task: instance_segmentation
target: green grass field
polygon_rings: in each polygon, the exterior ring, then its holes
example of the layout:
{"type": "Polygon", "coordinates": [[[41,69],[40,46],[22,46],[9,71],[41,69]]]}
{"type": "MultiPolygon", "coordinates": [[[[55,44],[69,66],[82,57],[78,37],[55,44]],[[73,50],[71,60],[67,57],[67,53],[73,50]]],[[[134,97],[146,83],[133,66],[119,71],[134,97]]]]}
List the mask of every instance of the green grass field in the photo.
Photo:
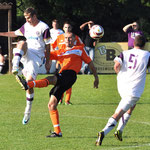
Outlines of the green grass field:
{"type": "MultiPolygon", "coordinates": [[[[99,149],[104,150],[146,150],[150,149],[150,97],[150,75],[147,76],[147,78],[145,90],[133,114],[124,131],[123,136],[123,141],[121,142],[116,140],[113,134],[115,129],[110,132],[105,138],[101,147],[96,147],[95,142],[97,137],[97,133],[104,127],[107,122],[108,118],[112,115],[115,110],[120,99],[117,91],[116,82],[116,75],[99,75],[100,80],[99,89],[93,89],[93,75],[78,75],[78,79],[73,88],[71,100],[73,104],[72,106],[60,105],[58,107],[60,119],[60,125],[62,130],[63,136],[62,138],[46,138],[45,136],[49,134],[48,130],[53,129],[49,116],[47,105],[49,98],[49,90],[53,87],[51,86],[41,89],[35,89],[35,97],[32,109],[31,119],[28,125],[22,125],[22,120],[26,102],[25,99],[25,92],[21,89],[19,85],[15,80],[14,75],[2,75],[0,78],[0,150],[95,150],[99,149]]],[[[38,78],[42,78],[46,75],[39,75],[38,78]]]]}

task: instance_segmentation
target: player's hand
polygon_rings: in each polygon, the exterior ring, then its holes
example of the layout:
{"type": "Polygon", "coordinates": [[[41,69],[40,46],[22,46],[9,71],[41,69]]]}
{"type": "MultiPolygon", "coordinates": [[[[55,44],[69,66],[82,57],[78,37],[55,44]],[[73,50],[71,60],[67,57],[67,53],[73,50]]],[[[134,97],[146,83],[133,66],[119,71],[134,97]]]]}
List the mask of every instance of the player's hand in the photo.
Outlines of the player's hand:
{"type": "Polygon", "coordinates": [[[93,21],[89,21],[88,24],[93,24],[93,21]]]}

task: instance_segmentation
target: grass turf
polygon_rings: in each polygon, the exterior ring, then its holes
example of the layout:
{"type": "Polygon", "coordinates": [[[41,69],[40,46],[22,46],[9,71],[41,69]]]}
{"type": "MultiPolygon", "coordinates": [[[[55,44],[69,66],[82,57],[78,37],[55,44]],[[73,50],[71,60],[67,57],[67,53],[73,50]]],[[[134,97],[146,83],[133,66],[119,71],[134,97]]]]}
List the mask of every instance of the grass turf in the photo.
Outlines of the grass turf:
{"type": "MultiPolygon", "coordinates": [[[[150,75],[147,76],[147,78],[145,90],[124,131],[123,136],[123,142],[118,141],[114,138],[113,134],[115,130],[114,128],[105,138],[101,147],[96,147],[95,142],[97,137],[97,133],[104,127],[107,122],[108,118],[112,115],[120,100],[117,90],[116,83],[116,75],[99,75],[100,82],[99,89],[93,89],[93,75],[78,75],[77,81],[73,87],[71,102],[74,104],[71,106],[67,106],[63,104],[58,106],[58,108],[60,119],[60,125],[62,130],[63,136],[62,138],[46,138],[45,136],[49,134],[48,130],[53,129],[49,116],[47,105],[49,98],[49,92],[52,86],[41,89],[35,88],[35,97],[32,110],[31,119],[28,125],[22,125],[22,120],[26,102],[25,99],[25,92],[20,88],[19,84],[15,81],[15,77],[12,75],[2,75],[0,78],[0,107],[1,105],[0,114],[0,150],[28,150],[26,149],[35,150],[93,150],[97,149],[110,150],[124,150],[126,149],[131,150],[145,150],[150,149],[150,116],[149,118],[150,110],[150,92],[150,83],[149,79],[150,75]]],[[[39,75],[38,78],[43,78],[47,75],[39,75]]]]}

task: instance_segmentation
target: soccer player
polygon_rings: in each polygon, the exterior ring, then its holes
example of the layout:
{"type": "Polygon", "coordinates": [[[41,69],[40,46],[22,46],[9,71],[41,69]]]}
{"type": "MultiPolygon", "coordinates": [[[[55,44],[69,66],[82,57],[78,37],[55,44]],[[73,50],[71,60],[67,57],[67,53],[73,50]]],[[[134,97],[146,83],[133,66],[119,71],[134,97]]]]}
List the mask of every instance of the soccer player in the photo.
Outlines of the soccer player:
{"type": "MultiPolygon", "coordinates": [[[[17,44],[16,48],[13,49],[13,55],[14,53],[13,62],[12,73],[15,75],[19,74],[18,73],[20,60],[23,63],[24,67],[22,71],[24,76],[26,77],[26,81],[32,81],[36,79],[39,69],[43,62],[44,57],[46,57],[46,65],[45,63],[46,71],[50,69],[49,59],[50,51],[50,34],[48,25],[38,19],[37,16],[36,12],[34,8],[27,8],[24,12],[24,16],[26,20],[26,23],[19,29],[15,31],[6,32],[2,32],[1,31],[0,36],[7,36],[11,37],[24,36],[26,39],[26,41],[19,41],[17,44]]],[[[24,114],[24,117],[22,121],[23,124],[27,124],[30,118],[31,112],[32,103],[34,98],[34,92],[33,88],[31,88],[26,91],[26,106],[24,114]]]]}
{"type": "MultiPolygon", "coordinates": [[[[66,47],[65,42],[65,37],[64,35],[66,34],[62,34],[56,37],[58,38],[54,41],[55,42],[51,44],[52,48],[51,50],[53,50],[58,47],[58,49],[62,49],[62,48],[66,47]]],[[[72,105],[72,103],[70,101],[72,90],[72,88],[71,88],[67,90],[66,93],[65,101],[65,105],[72,105]]],[[[72,31],[72,27],[71,23],[70,23],[67,21],[65,21],[63,27],[64,33],[67,33],[72,31]]],[[[75,37],[74,45],[79,46],[84,46],[83,42],[81,41],[80,36],[79,38],[76,34],[75,37]]],[[[62,104],[62,102],[64,94],[63,94],[60,101],[59,100],[59,104],[62,104]]],[[[58,64],[61,64],[58,62],[56,66],[56,70],[58,71],[59,69],[58,64]]]]}
{"type": "MultiPolygon", "coordinates": [[[[65,36],[64,35],[66,34],[61,34],[59,35],[58,35],[56,40],[55,40],[53,44],[52,42],[52,50],[54,50],[57,46],[58,48],[59,49],[66,47],[65,46],[65,36]]],[[[64,33],[71,32],[72,30],[72,25],[67,21],[65,22],[64,23],[63,27],[64,33]]],[[[80,40],[80,36],[79,38],[76,34],[75,37],[74,45],[77,46],[83,45],[84,47],[84,45],[81,39],[80,40]]]]}
{"type": "Polygon", "coordinates": [[[77,74],[80,70],[81,69],[82,61],[85,61],[93,72],[94,78],[95,78],[94,83],[94,88],[98,88],[99,81],[97,73],[92,61],[88,55],[86,53],[83,46],[74,46],[75,39],[75,35],[73,33],[69,32],[65,34],[65,40],[66,48],[64,49],[60,49],[56,51],[52,51],[50,54],[50,57],[53,61],[53,59],[58,60],[61,62],[62,66],[60,71],[61,72],[52,76],[49,76],[44,79],[32,81],[27,82],[19,76],[18,77],[18,81],[25,90],[29,88],[38,87],[45,87],[49,85],[54,85],[50,92],[50,97],[49,101],[48,106],[49,111],[51,120],[54,128],[54,132],[53,132],[49,135],[46,137],[62,137],[62,135],[59,122],[59,116],[57,108],[58,103],[63,93],[68,89],[72,87],[72,86],[75,82],[77,78],[77,74]]]}
{"type": "MultiPolygon", "coordinates": [[[[58,50],[58,47],[56,47],[53,49],[52,45],[59,35],[64,33],[63,30],[59,29],[59,23],[57,19],[53,19],[55,20],[52,20],[52,28],[50,29],[50,33],[51,41],[50,39],[51,46],[51,50],[58,50]]],[[[56,65],[52,66],[54,65],[51,65],[51,69],[54,70],[59,67],[57,63],[56,64],[56,60],[54,60],[53,59],[52,64],[54,63],[56,65]],[[53,67],[55,68],[52,68],[53,67]]],[[[47,73],[49,73],[48,71],[47,73]]]]}
{"type": "Polygon", "coordinates": [[[57,38],[59,35],[64,33],[63,30],[62,30],[58,28],[59,26],[58,21],[59,20],[55,19],[53,20],[52,21],[52,27],[54,27],[50,29],[51,42],[53,45],[53,43],[57,38]]]}
{"type": "Polygon", "coordinates": [[[102,131],[98,133],[98,139],[96,140],[96,144],[97,146],[101,145],[104,138],[116,125],[118,121],[123,115],[125,113],[130,109],[132,109],[140,98],[140,97],[144,90],[145,85],[146,73],[147,67],[149,67],[150,65],[150,53],[147,51],[142,50],[145,44],[145,38],[141,35],[139,35],[135,37],[134,46],[134,48],[130,50],[122,52],[118,58],[117,56],[114,60],[115,64],[114,65],[114,69],[117,74],[117,81],[118,91],[121,97],[121,100],[115,112],[112,116],[108,121],[106,125],[102,131]]]}
{"type": "MultiPolygon", "coordinates": [[[[89,34],[90,29],[91,29],[94,24],[94,23],[93,21],[89,21],[84,23],[80,26],[80,30],[82,31],[82,38],[83,42],[85,45],[85,49],[87,53],[90,57],[93,61],[94,59],[95,52],[96,40],[91,38],[89,34]]],[[[89,74],[91,73],[88,67],[88,65],[83,63],[81,71],[82,74],[86,73],[84,74],[89,74]]]]}

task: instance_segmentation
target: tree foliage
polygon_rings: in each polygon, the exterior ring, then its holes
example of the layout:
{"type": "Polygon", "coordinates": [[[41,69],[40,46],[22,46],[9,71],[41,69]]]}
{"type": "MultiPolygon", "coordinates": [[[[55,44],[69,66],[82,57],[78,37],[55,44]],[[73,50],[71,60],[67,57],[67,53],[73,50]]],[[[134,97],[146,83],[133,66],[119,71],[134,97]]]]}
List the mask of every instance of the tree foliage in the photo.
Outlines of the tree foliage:
{"type": "Polygon", "coordinates": [[[150,39],[150,27],[149,29],[150,23],[150,1],[148,0],[17,0],[17,18],[23,18],[23,10],[28,7],[34,7],[37,11],[39,18],[44,21],[51,27],[51,23],[52,19],[57,18],[60,22],[62,27],[63,22],[68,19],[72,22],[74,27],[74,31],[78,34],[80,34],[79,26],[83,23],[87,21],[92,20],[97,24],[99,24],[103,26],[105,31],[105,36],[101,39],[104,41],[127,41],[127,36],[124,32],[123,34],[122,28],[127,24],[131,23],[135,21],[139,21],[141,28],[149,41],[150,39]]]}

